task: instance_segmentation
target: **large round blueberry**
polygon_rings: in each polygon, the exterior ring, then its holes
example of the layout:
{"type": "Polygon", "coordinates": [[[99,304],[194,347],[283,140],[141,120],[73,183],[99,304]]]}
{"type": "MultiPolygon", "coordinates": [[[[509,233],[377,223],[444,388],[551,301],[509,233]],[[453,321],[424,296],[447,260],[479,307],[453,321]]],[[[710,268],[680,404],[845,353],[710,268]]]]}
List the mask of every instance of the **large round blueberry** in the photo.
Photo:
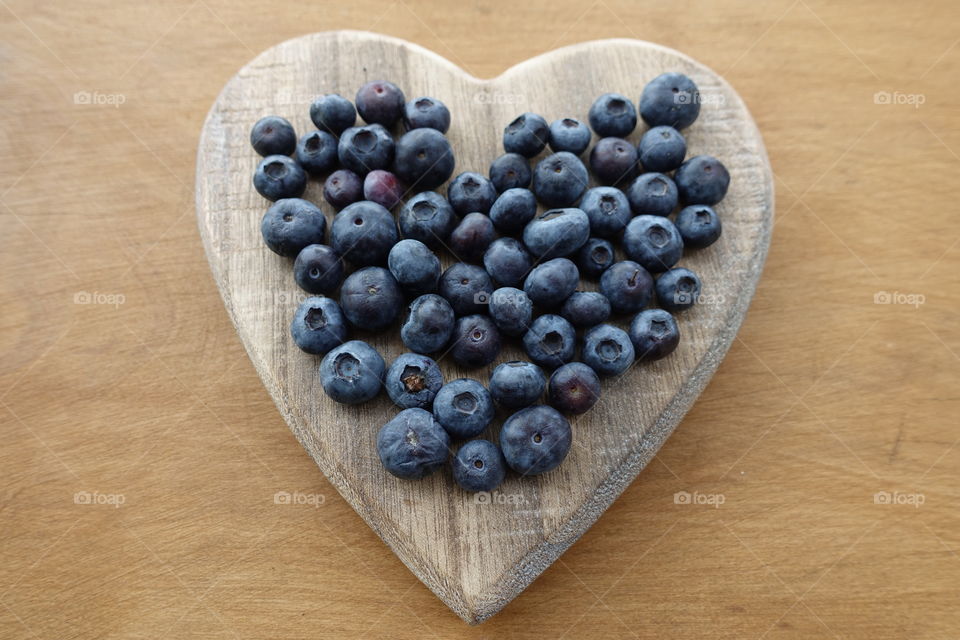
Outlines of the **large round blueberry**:
{"type": "Polygon", "coordinates": [[[707,205],[690,205],[681,210],[676,217],[675,225],[683,241],[685,247],[694,248],[704,248],[714,243],[721,235],[722,227],[720,219],[714,209],[707,205]]]}
{"type": "Polygon", "coordinates": [[[453,380],[442,386],[437,394],[433,404],[434,417],[446,430],[451,438],[462,439],[474,437],[483,431],[493,420],[495,409],[491,395],[481,383],[473,379],[461,378],[453,380]]]}
{"type": "Polygon", "coordinates": [[[327,245],[319,244],[311,244],[303,248],[298,254],[294,263],[294,278],[298,285],[307,292],[315,294],[329,294],[335,291],[341,284],[344,272],[343,263],[338,253],[327,245]]]}
{"type": "Polygon", "coordinates": [[[382,426],[377,437],[377,451],[383,465],[392,475],[402,478],[417,479],[427,476],[442,466],[448,460],[450,443],[448,434],[436,421],[430,412],[420,408],[409,408],[400,412],[391,420],[382,426]]]}
{"type": "Polygon", "coordinates": [[[493,223],[487,215],[477,212],[473,212],[464,216],[458,225],[451,231],[447,245],[449,250],[457,259],[470,262],[480,262],[484,253],[493,241],[496,235],[493,223]]]}
{"type": "Polygon", "coordinates": [[[721,201],[727,192],[730,181],[730,176],[725,166],[718,160],[712,156],[706,155],[699,155],[686,161],[676,170],[675,179],[680,199],[685,205],[696,204],[712,205],[721,201]]]}
{"type": "Polygon", "coordinates": [[[696,85],[689,77],[680,73],[670,72],[659,75],[646,85],[640,97],[639,108],[640,114],[644,121],[652,127],[661,126],[670,126],[680,130],[690,125],[697,119],[700,109],[700,95],[696,85]]]}
{"type": "Polygon", "coordinates": [[[527,158],[532,158],[541,152],[545,147],[549,139],[549,130],[546,120],[538,114],[527,112],[519,116],[508,124],[503,133],[503,148],[508,153],[516,153],[527,158]]]}
{"type": "Polygon", "coordinates": [[[331,246],[344,258],[353,264],[359,266],[384,264],[391,248],[398,240],[395,222],[389,211],[379,204],[368,201],[361,201],[345,207],[335,216],[331,228],[331,246]]]}
{"type": "Polygon", "coordinates": [[[391,325],[399,316],[403,303],[403,296],[397,281],[389,271],[381,267],[364,267],[350,274],[343,283],[340,293],[340,305],[349,322],[358,328],[370,331],[381,331],[391,325]]]}
{"type": "Polygon", "coordinates": [[[636,148],[629,142],[621,138],[607,137],[599,140],[592,149],[589,158],[590,169],[600,183],[612,185],[626,183],[633,178],[637,171],[637,155],[636,148]]]}
{"type": "Polygon", "coordinates": [[[449,343],[454,330],[455,320],[455,314],[447,301],[439,295],[433,294],[427,294],[417,298],[411,302],[408,308],[406,317],[401,327],[401,339],[408,349],[418,353],[433,353],[439,351],[449,343]]]}
{"type": "Polygon", "coordinates": [[[384,360],[376,350],[368,344],[359,340],[352,340],[330,350],[321,362],[319,373],[322,387],[327,395],[335,401],[346,404],[356,404],[368,401],[375,397],[381,388],[385,370],[384,360]]]}
{"type": "Polygon", "coordinates": [[[686,142],[683,136],[673,127],[665,126],[658,126],[650,129],[643,135],[638,146],[638,156],[644,170],[650,172],[668,172],[677,169],[682,163],[686,154],[686,142]]]}
{"type": "Polygon", "coordinates": [[[466,367],[480,367],[488,365],[495,360],[500,351],[501,341],[497,328],[487,316],[479,315],[470,315],[459,319],[455,326],[450,353],[456,363],[466,367]]]}
{"type": "Polygon", "coordinates": [[[576,335],[574,327],[566,320],[558,315],[547,314],[539,316],[531,325],[530,329],[523,335],[523,342],[526,352],[532,361],[541,366],[553,368],[571,361],[574,357],[576,345],[576,335]]]}
{"type": "Polygon", "coordinates": [[[634,215],[651,215],[667,217],[678,204],[678,188],[672,179],[664,174],[654,173],[646,173],[637,177],[626,190],[626,195],[634,215]]]}
{"type": "Polygon", "coordinates": [[[561,151],[542,159],[536,166],[533,177],[532,189],[540,202],[549,207],[562,207],[574,205],[589,185],[589,179],[587,170],[582,161],[572,153],[561,151]]]}
{"type": "Polygon", "coordinates": [[[585,334],[581,357],[583,361],[601,376],[615,376],[624,373],[634,362],[635,354],[633,345],[627,333],[621,329],[608,324],[601,324],[591,329],[585,334]]]}
{"type": "Polygon", "coordinates": [[[538,405],[520,410],[505,421],[500,436],[501,449],[510,468],[523,475],[535,475],[549,471],[557,467],[567,455],[572,442],[572,432],[569,422],[557,411],[550,406],[538,405]]]}
{"type": "Polygon", "coordinates": [[[272,155],[264,158],[258,165],[254,173],[253,184],[258,193],[268,200],[274,201],[291,198],[299,198],[306,188],[307,176],[302,167],[292,159],[284,155],[272,155]]]}
{"type": "Polygon", "coordinates": [[[589,237],[590,227],[589,220],[584,212],[577,208],[549,209],[537,216],[523,229],[523,241],[532,254],[542,259],[548,259],[566,256],[576,251],[585,244],[589,237]]]}
{"type": "Polygon", "coordinates": [[[495,159],[489,167],[489,176],[497,191],[501,193],[511,188],[526,188],[530,185],[532,174],[527,158],[517,153],[506,153],[495,159]]]}
{"type": "Polygon", "coordinates": [[[375,169],[367,174],[364,179],[363,186],[364,199],[377,203],[389,210],[401,202],[405,189],[395,174],[381,169],[375,169]]]}
{"type": "Polygon", "coordinates": [[[338,147],[338,157],[342,166],[362,176],[375,169],[389,169],[394,158],[395,150],[394,141],[389,132],[382,126],[378,124],[371,124],[365,126],[348,128],[341,134],[338,147]]]}
{"type": "Polygon", "coordinates": [[[590,291],[576,291],[567,298],[560,311],[560,315],[576,327],[587,328],[595,326],[604,322],[610,317],[611,311],[610,301],[601,293],[590,291]]]}
{"type": "Polygon", "coordinates": [[[451,118],[450,111],[440,100],[429,97],[420,97],[406,103],[403,118],[405,126],[409,130],[420,128],[432,128],[444,134],[450,126],[451,118]]]}
{"type": "Polygon", "coordinates": [[[492,183],[485,177],[476,172],[463,172],[456,176],[448,187],[447,196],[450,203],[456,213],[461,216],[473,212],[488,213],[497,196],[496,190],[492,183]]]}
{"type": "Polygon", "coordinates": [[[371,124],[375,123],[389,128],[399,121],[403,114],[406,100],[402,90],[390,81],[370,81],[359,88],[355,98],[356,108],[359,114],[364,121],[371,124]]]}
{"type": "Polygon", "coordinates": [[[522,283],[532,264],[532,258],[527,250],[521,242],[514,238],[505,237],[494,240],[487,249],[483,256],[483,265],[490,276],[502,286],[513,287],[522,283]]]}
{"type": "Polygon", "coordinates": [[[549,146],[555,152],[566,151],[578,156],[584,152],[589,145],[591,138],[591,131],[585,124],[574,118],[562,118],[552,122],[549,127],[549,146]]]}
{"type": "Polygon", "coordinates": [[[674,224],[667,218],[655,215],[639,215],[629,223],[623,237],[623,248],[628,257],[641,265],[650,273],[658,273],[667,270],[678,262],[683,253],[683,241],[674,224]]]}
{"type": "Polygon", "coordinates": [[[575,291],[579,283],[579,272],[575,264],[567,258],[556,258],[539,264],[531,270],[524,283],[524,291],[534,303],[540,307],[549,308],[558,307],[575,291]]]}
{"type": "Polygon", "coordinates": [[[598,277],[614,262],[615,256],[615,252],[612,244],[607,240],[599,238],[590,238],[577,253],[576,258],[576,262],[581,274],[591,277],[598,277]]]}
{"type": "Polygon", "coordinates": [[[405,409],[414,407],[429,408],[438,392],[443,385],[443,374],[435,361],[427,356],[414,353],[405,353],[397,357],[390,366],[385,375],[384,386],[391,400],[398,406],[405,409]]]}
{"type": "Polygon", "coordinates": [[[614,264],[605,271],[600,280],[600,290],[610,301],[611,308],[614,313],[625,314],[636,313],[645,308],[653,296],[653,279],[648,271],[634,261],[626,260],[614,264]]]}
{"type": "Polygon", "coordinates": [[[279,155],[288,156],[294,152],[297,142],[295,131],[290,122],[280,116],[267,116],[257,121],[251,130],[250,141],[255,151],[262,156],[279,155]]]}
{"type": "Polygon", "coordinates": [[[634,346],[636,361],[654,361],[664,358],[675,350],[679,343],[680,337],[676,321],[670,313],[661,309],[648,309],[637,314],[631,322],[628,333],[634,346]]]}
{"type": "Polygon", "coordinates": [[[417,128],[406,132],[396,143],[396,157],[393,171],[412,189],[423,190],[435,189],[446,181],[452,175],[455,165],[455,158],[450,143],[442,133],[433,128],[417,128]]]}
{"type": "Polygon", "coordinates": [[[488,492],[495,489],[503,482],[506,472],[506,462],[499,447],[488,440],[478,439],[466,443],[458,451],[452,463],[452,469],[453,477],[460,487],[469,492],[488,492]]]}
{"type": "Polygon", "coordinates": [[[347,327],[346,320],[339,306],[334,300],[324,297],[308,297],[299,305],[291,324],[291,334],[294,341],[300,349],[310,354],[323,355],[340,344],[347,338],[347,327]]]}
{"type": "Polygon", "coordinates": [[[445,270],[441,276],[439,284],[439,292],[451,305],[458,316],[462,316],[484,312],[490,295],[494,289],[492,281],[486,271],[481,267],[464,263],[455,263],[445,270]]]}
{"type": "Polygon", "coordinates": [[[431,292],[436,290],[441,271],[440,259],[424,244],[418,240],[404,239],[393,246],[389,253],[387,263],[390,271],[407,294],[414,297],[431,292]]]}
{"type": "Polygon", "coordinates": [[[404,238],[417,239],[432,248],[436,248],[445,242],[455,223],[454,211],[446,199],[436,192],[426,191],[415,195],[408,200],[401,209],[398,216],[400,231],[404,238]]]}
{"type": "Polygon", "coordinates": [[[338,143],[336,138],[331,134],[325,131],[314,131],[304,135],[298,142],[296,148],[296,160],[310,175],[317,175],[328,172],[334,168],[338,160],[338,143]]]}
{"type": "Polygon", "coordinates": [[[294,257],[307,245],[323,243],[326,229],[326,220],[321,210],[309,201],[297,198],[278,199],[265,213],[261,223],[261,231],[264,241],[271,250],[282,256],[294,257]]]}
{"type": "Polygon", "coordinates": [[[311,119],[317,128],[338,136],[346,129],[354,126],[356,118],[356,110],[353,104],[347,99],[337,94],[326,94],[318,97],[313,101],[309,109],[311,119]]]}
{"type": "Polygon", "coordinates": [[[561,412],[574,415],[578,415],[584,413],[594,406],[599,399],[601,391],[600,381],[597,374],[592,368],[581,362],[571,362],[556,369],[550,377],[548,387],[548,396],[549,404],[561,412]]]}
{"type": "Polygon", "coordinates": [[[500,231],[511,234],[519,231],[534,218],[537,211],[537,203],[535,194],[528,189],[517,187],[502,192],[492,205],[490,211],[490,217],[494,224],[500,231]]]}
{"type": "Polygon", "coordinates": [[[363,181],[355,172],[345,169],[338,169],[328,176],[324,184],[323,194],[326,201],[338,210],[363,199],[363,181]]]}
{"type": "Polygon", "coordinates": [[[524,291],[511,287],[502,287],[493,292],[489,300],[488,313],[501,333],[510,336],[521,336],[529,329],[533,315],[533,303],[524,291]]]}
{"type": "Polygon", "coordinates": [[[591,127],[601,137],[615,137],[624,138],[633,131],[637,123],[637,112],[632,102],[624,96],[616,93],[608,93],[602,95],[594,102],[589,111],[589,119],[591,127]]]}
{"type": "Polygon", "coordinates": [[[659,306],[668,311],[682,311],[691,307],[699,300],[701,289],[701,283],[699,277],[693,272],[685,268],[674,268],[665,272],[658,277],[655,284],[655,289],[659,306]]]}
{"type": "Polygon", "coordinates": [[[547,379],[540,367],[530,362],[522,361],[510,361],[497,366],[491,374],[489,384],[489,390],[494,400],[504,408],[517,409],[529,406],[537,402],[542,395],[546,387],[547,379]]]}
{"type": "Polygon", "coordinates": [[[632,216],[629,200],[619,188],[605,186],[590,188],[584,195],[578,206],[588,217],[592,235],[606,238],[615,236],[623,231],[632,216]]]}

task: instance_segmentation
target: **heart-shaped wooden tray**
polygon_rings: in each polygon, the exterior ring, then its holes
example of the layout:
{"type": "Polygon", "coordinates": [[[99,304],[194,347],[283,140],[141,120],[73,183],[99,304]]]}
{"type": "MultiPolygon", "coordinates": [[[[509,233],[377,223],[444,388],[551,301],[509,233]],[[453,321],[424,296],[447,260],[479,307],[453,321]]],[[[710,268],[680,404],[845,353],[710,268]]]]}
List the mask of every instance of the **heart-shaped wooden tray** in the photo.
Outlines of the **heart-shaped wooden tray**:
{"type": "MultiPolygon", "coordinates": [[[[641,41],[620,39],[591,42],[560,49],[525,62],[490,80],[475,79],[442,57],[408,42],[365,32],[327,32],[297,38],[271,48],[242,68],[225,86],[206,119],[198,149],[196,199],[200,230],[211,267],[228,311],[254,365],[293,433],[340,493],[416,575],[464,620],[476,624],[499,611],[589,528],[655,454],[710,379],[738,330],[758,280],[769,242],[773,216],[772,174],[759,132],[741,99],[719,75],[676,51],[641,41]],[[699,120],[685,132],[690,155],[707,153],[722,159],[732,175],[731,189],[717,209],[725,227],[721,239],[708,249],[686,255],[681,263],[699,272],[704,284],[702,303],[677,317],[682,337],[678,351],[659,363],[637,365],[616,380],[605,381],[601,401],[588,413],[573,420],[574,444],[562,466],[540,477],[509,477],[495,494],[475,496],[457,488],[447,469],[421,481],[400,481],[383,470],[374,448],[377,429],[398,411],[384,395],[362,406],[339,406],[324,395],[317,376],[319,358],[301,353],[289,338],[289,324],[302,293],[294,283],[290,261],[271,253],[262,242],[258,224],[268,204],[252,187],[251,177],[258,160],[249,143],[249,127],[263,115],[278,114],[290,120],[300,134],[313,129],[307,110],[314,96],[334,91],[352,99],[360,85],[372,79],[389,79],[411,98],[429,94],[448,104],[454,119],[448,134],[456,155],[457,171],[486,172],[490,162],[501,153],[502,128],[517,114],[532,110],[551,120],[569,115],[585,120],[590,104],[601,93],[615,91],[636,100],[647,81],[664,71],[680,71],[692,77],[700,88],[702,106],[699,120]]],[[[360,335],[381,351],[388,363],[405,350],[395,329],[380,335],[360,335]]],[[[491,368],[463,371],[446,358],[441,362],[447,379],[472,376],[486,383],[491,368]]],[[[304,197],[320,205],[331,220],[333,212],[321,197],[322,184],[312,180],[304,197]]],[[[524,357],[513,345],[496,362],[524,357]]],[[[504,416],[500,415],[484,436],[494,440],[504,416]]],[[[642,123],[630,137],[635,143],[645,128],[642,123]]]]}

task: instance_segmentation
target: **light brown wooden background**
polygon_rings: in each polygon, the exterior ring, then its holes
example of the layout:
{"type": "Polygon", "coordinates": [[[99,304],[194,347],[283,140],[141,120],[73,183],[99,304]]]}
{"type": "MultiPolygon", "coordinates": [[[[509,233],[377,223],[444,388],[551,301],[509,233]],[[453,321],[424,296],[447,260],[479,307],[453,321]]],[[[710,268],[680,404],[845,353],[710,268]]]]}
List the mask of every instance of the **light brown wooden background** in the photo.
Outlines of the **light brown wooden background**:
{"type": "Polygon", "coordinates": [[[498,2],[271,2],[39,3],[0,0],[0,525],[0,638],[243,638],[836,637],[881,638],[955,637],[960,631],[960,445],[960,275],[957,175],[960,171],[960,15],[955,3],[827,2],[498,2]],[[777,179],[778,215],[766,271],[739,338],[704,395],[657,458],[588,534],[495,619],[470,629],[414,578],[329,486],[283,424],[233,332],[208,271],[195,224],[193,194],[194,155],[201,121],[223,83],[254,54],[290,36],[334,28],[370,29],[413,40],[485,78],[558,45],[606,37],[638,37],[680,49],[723,73],[747,101],[763,133],[777,179]],[[277,490],[323,496],[320,506],[276,505],[277,490]],[[723,501],[719,507],[674,503],[681,490],[723,501]],[[85,491],[123,505],[75,504],[74,494],[85,491]],[[877,292],[889,292],[897,304],[874,304],[877,292]],[[877,492],[893,494],[895,504],[876,504],[877,492]],[[90,92],[93,104],[77,104],[76,92],[90,92]]]}

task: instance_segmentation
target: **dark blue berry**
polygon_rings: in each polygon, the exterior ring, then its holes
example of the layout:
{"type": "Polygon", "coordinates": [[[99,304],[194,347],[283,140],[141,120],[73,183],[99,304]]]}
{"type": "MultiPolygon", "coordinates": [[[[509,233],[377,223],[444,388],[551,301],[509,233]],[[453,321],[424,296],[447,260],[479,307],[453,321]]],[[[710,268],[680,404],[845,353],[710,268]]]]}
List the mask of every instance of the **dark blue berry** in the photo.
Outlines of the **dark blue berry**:
{"type": "Polygon", "coordinates": [[[403,342],[409,350],[419,353],[433,353],[439,351],[448,344],[453,333],[455,322],[455,314],[447,301],[439,295],[433,294],[427,294],[414,299],[408,307],[407,315],[402,325],[400,334],[403,342]]]}
{"type": "Polygon", "coordinates": [[[432,248],[436,248],[445,242],[455,223],[454,211],[446,199],[436,192],[426,191],[415,195],[408,200],[401,209],[398,216],[400,231],[404,238],[415,239],[420,241],[432,248]]]}
{"type": "Polygon", "coordinates": [[[623,314],[637,313],[649,304],[653,294],[653,279],[648,271],[635,262],[628,260],[614,264],[605,271],[600,280],[600,290],[610,301],[611,308],[614,313],[623,314]]]}
{"type": "Polygon", "coordinates": [[[452,463],[452,469],[453,477],[460,487],[469,492],[486,492],[493,491],[503,482],[506,472],[506,462],[500,448],[488,440],[478,439],[465,443],[458,451],[452,463]]]}
{"type": "Polygon", "coordinates": [[[721,235],[722,227],[720,219],[713,208],[707,205],[690,205],[681,210],[676,217],[675,225],[686,247],[698,249],[707,247],[714,243],[721,235]]]}
{"type": "Polygon", "coordinates": [[[439,284],[439,292],[451,305],[458,317],[484,312],[488,299],[494,288],[491,278],[482,267],[465,263],[455,263],[445,270],[441,276],[439,284]]]}
{"type": "Polygon", "coordinates": [[[403,296],[397,281],[389,271],[381,267],[364,267],[352,273],[345,279],[340,292],[340,305],[349,322],[360,329],[371,331],[382,331],[392,324],[399,316],[403,303],[403,296]]]}
{"type": "Polygon", "coordinates": [[[265,198],[272,201],[289,198],[299,198],[306,188],[307,176],[303,168],[292,159],[284,155],[272,155],[264,158],[258,165],[254,174],[253,183],[257,192],[265,198]]]}
{"type": "Polygon", "coordinates": [[[698,204],[714,205],[722,200],[728,189],[730,181],[730,176],[725,166],[718,160],[712,156],[706,155],[699,155],[686,161],[676,170],[675,179],[680,199],[685,205],[698,204]]]}
{"type": "Polygon", "coordinates": [[[451,118],[449,110],[441,101],[430,97],[420,97],[406,103],[403,117],[405,126],[409,130],[420,128],[432,128],[444,134],[450,126],[451,118]]]}
{"type": "Polygon", "coordinates": [[[501,193],[512,188],[528,188],[532,178],[532,173],[527,158],[517,153],[507,153],[495,159],[491,164],[489,170],[489,176],[497,191],[501,193]]]}
{"type": "Polygon", "coordinates": [[[536,196],[529,189],[517,187],[502,192],[492,205],[490,211],[490,217],[497,229],[506,233],[514,233],[519,231],[536,216],[537,208],[536,196]]]}
{"type": "Polygon", "coordinates": [[[533,255],[542,259],[548,259],[570,255],[584,245],[588,239],[590,230],[589,220],[584,212],[577,208],[549,209],[535,218],[523,229],[523,242],[533,255]]]}
{"type": "Polygon", "coordinates": [[[325,240],[326,220],[321,210],[309,201],[297,198],[280,199],[269,207],[262,218],[261,231],[264,241],[271,250],[282,256],[295,257],[305,247],[312,244],[320,244],[325,240]]]}
{"type": "Polygon", "coordinates": [[[451,177],[455,166],[455,159],[449,140],[440,132],[431,128],[418,128],[411,130],[400,137],[396,144],[394,171],[411,189],[422,190],[436,189],[451,177]]]}
{"type": "Polygon", "coordinates": [[[586,150],[591,140],[591,131],[586,125],[574,118],[562,118],[551,123],[549,127],[549,146],[555,152],[566,151],[578,156],[586,150]]]}
{"type": "Polygon", "coordinates": [[[549,404],[559,411],[573,415],[583,414],[595,405],[599,399],[601,391],[601,385],[597,374],[592,368],[581,362],[571,362],[556,369],[550,377],[547,391],[549,404]]]}
{"type": "Polygon", "coordinates": [[[347,338],[347,327],[346,320],[339,306],[334,300],[324,297],[308,297],[299,305],[291,324],[291,334],[294,341],[300,349],[310,354],[323,355],[342,343],[347,338]]]}
{"type": "Polygon", "coordinates": [[[508,336],[521,336],[529,329],[533,315],[533,303],[524,291],[511,287],[501,287],[492,293],[488,302],[488,313],[501,333],[508,336]]]}
{"type": "Polygon", "coordinates": [[[683,250],[683,241],[674,224],[667,218],[655,215],[638,215],[629,223],[623,237],[623,248],[628,257],[638,263],[651,273],[658,273],[669,269],[680,260],[683,250]]]}
{"type": "Polygon", "coordinates": [[[483,367],[494,361],[499,353],[501,345],[501,339],[498,331],[491,319],[483,315],[470,315],[459,319],[455,326],[450,353],[456,363],[466,367],[483,367]]]}
{"type": "Polygon", "coordinates": [[[396,225],[390,212],[381,205],[368,201],[360,201],[341,210],[334,218],[331,228],[331,246],[345,259],[356,266],[377,265],[384,264],[390,250],[398,239],[396,225]]]}
{"type": "Polygon", "coordinates": [[[385,170],[378,169],[370,172],[365,176],[363,187],[364,199],[377,203],[389,210],[399,204],[405,190],[395,174],[385,170]]]}
{"type": "Polygon", "coordinates": [[[501,449],[509,467],[521,475],[535,475],[549,471],[557,467],[567,455],[572,442],[572,433],[569,422],[557,411],[551,407],[538,405],[520,410],[505,421],[500,436],[501,449]]]}
{"type": "Polygon", "coordinates": [[[448,187],[447,197],[455,212],[461,216],[474,212],[487,214],[497,197],[496,189],[486,177],[474,172],[463,172],[456,176],[448,187]]]}
{"type": "Polygon", "coordinates": [[[664,126],[658,126],[650,129],[643,135],[638,146],[638,156],[644,171],[653,172],[668,172],[677,169],[683,162],[687,150],[685,138],[674,127],[664,126]]]}
{"type": "Polygon", "coordinates": [[[303,290],[313,294],[331,294],[340,286],[344,273],[343,263],[338,253],[327,245],[319,244],[311,244],[303,248],[298,254],[294,263],[294,279],[303,290]]]}
{"type": "Polygon", "coordinates": [[[510,361],[497,366],[490,375],[489,390],[494,400],[503,407],[511,409],[517,409],[529,406],[537,402],[542,395],[546,387],[547,380],[541,368],[531,362],[521,361],[510,361]]]}
{"type": "Polygon", "coordinates": [[[514,238],[505,237],[494,240],[483,255],[483,264],[485,269],[492,278],[502,286],[513,287],[522,283],[532,264],[532,257],[522,243],[514,238]]]}
{"type": "Polygon", "coordinates": [[[386,372],[384,380],[384,386],[390,399],[398,406],[404,409],[416,407],[429,409],[444,382],[442,373],[436,362],[427,356],[414,353],[404,353],[395,359],[386,372]]]}
{"type": "Polygon", "coordinates": [[[589,328],[605,322],[610,316],[611,310],[610,302],[602,293],[596,292],[576,291],[567,298],[560,311],[560,315],[576,327],[581,328],[589,328]]]}
{"type": "Polygon", "coordinates": [[[549,139],[549,131],[547,123],[542,116],[527,112],[519,116],[508,124],[503,133],[503,148],[508,153],[516,153],[527,158],[531,158],[539,154],[545,147],[549,139]]]}
{"type": "Polygon", "coordinates": [[[575,264],[567,258],[556,258],[542,263],[533,268],[525,279],[524,290],[527,295],[538,307],[553,308],[560,306],[576,289],[579,283],[579,272],[575,264]]]}
{"type": "Polygon", "coordinates": [[[400,478],[417,479],[427,476],[442,466],[448,460],[450,443],[448,434],[436,421],[430,412],[420,408],[410,408],[400,412],[380,429],[377,438],[377,451],[383,465],[389,473],[400,478]]]}
{"type": "Polygon", "coordinates": [[[441,271],[440,259],[422,242],[411,239],[405,239],[400,241],[392,247],[389,253],[387,262],[389,270],[394,276],[401,287],[408,295],[416,297],[436,290],[441,271]]]}
{"type": "Polygon", "coordinates": [[[389,81],[373,81],[365,84],[358,90],[355,100],[357,111],[364,121],[371,124],[378,124],[389,128],[399,121],[403,115],[406,99],[401,89],[389,81]]]}
{"type": "Polygon", "coordinates": [[[338,210],[363,199],[363,181],[355,172],[345,169],[338,169],[329,175],[324,184],[323,194],[326,201],[338,210]]]}
{"type": "Polygon", "coordinates": [[[680,130],[690,125],[697,119],[700,109],[700,96],[697,86],[690,78],[683,74],[671,72],[659,75],[646,85],[640,97],[639,108],[640,114],[644,121],[652,127],[661,126],[670,126],[680,130]]]}
{"type": "Polygon", "coordinates": [[[538,200],[548,207],[564,207],[574,205],[590,184],[587,170],[582,161],[575,155],[569,152],[561,151],[542,159],[536,166],[533,177],[532,189],[538,200]]]}
{"type": "Polygon", "coordinates": [[[328,94],[317,97],[310,106],[310,117],[317,128],[338,136],[346,129],[354,126],[356,118],[356,110],[353,104],[347,99],[337,94],[328,94]]]}
{"type": "Polygon", "coordinates": [[[554,368],[571,361],[574,357],[576,344],[576,334],[573,326],[566,320],[558,315],[546,314],[537,317],[523,337],[524,348],[531,360],[540,366],[554,368]]]}
{"type": "Polygon", "coordinates": [[[304,135],[298,142],[296,148],[296,160],[307,173],[314,176],[329,172],[336,166],[338,159],[338,143],[336,138],[331,134],[325,131],[314,131],[304,135]]]}
{"type": "Polygon", "coordinates": [[[327,395],[335,401],[346,404],[358,404],[372,399],[380,392],[385,370],[384,360],[376,350],[368,344],[359,340],[352,340],[330,350],[322,360],[319,372],[322,387],[327,395]]]}
{"type": "Polygon", "coordinates": [[[627,333],[621,329],[608,324],[601,324],[591,329],[585,334],[581,357],[584,363],[593,369],[598,375],[607,377],[621,375],[633,364],[635,356],[634,347],[627,333]]]}
{"type": "Polygon", "coordinates": [[[668,216],[678,204],[678,190],[676,185],[670,177],[659,173],[646,173],[637,177],[626,190],[626,195],[634,215],[643,215],[668,216]]]}
{"type": "Polygon", "coordinates": [[[491,220],[487,215],[477,212],[473,212],[464,216],[458,225],[451,231],[448,241],[447,246],[451,253],[458,259],[470,262],[480,262],[485,252],[496,236],[494,226],[491,220]]]}
{"type": "Polygon", "coordinates": [[[637,112],[632,102],[624,96],[616,93],[608,93],[602,95],[594,102],[589,111],[589,119],[591,127],[601,137],[615,137],[624,138],[635,129],[637,122],[637,112]]]}
{"type": "Polygon", "coordinates": [[[581,274],[590,277],[598,277],[615,261],[615,254],[613,246],[608,240],[597,238],[590,238],[577,253],[576,259],[576,263],[581,274]]]}
{"type": "Polygon", "coordinates": [[[697,302],[700,296],[701,284],[699,277],[693,272],[685,268],[674,268],[665,272],[658,277],[655,284],[655,289],[659,306],[668,311],[682,311],[691,307],[697,302]]]}
{"type": "Polygon", "coordinates": [[[262,156],[280,155],[288,156],[294,152],[297,144],[296,134],[290,122],[280,116],[266,116],[255,123],[250,134],[250,142],[256,152],[262,156]]]}
{"type": "Polygon", "coordinates": [[[349,128],[342,132],[338,146],[338,158],[342,166],[362,176],[375,169],[389,169],[394,158],[395,150],[394,141],[389,132],[382,126],[378,124],[371,124],[365,126],[349,128]]]}
{"type": "Polygon", "coordinates": [[[433,403],[433,413],[436,420],[448,433],[453,439],[464,439],[474,437],[483,431],[493,420],[495,409],[491,395],[481,383],[473,379],[461,378],[453,380],[442,386],[433,403]]]}
{"type": "Polygon", "coordinates": [[[589,158],[590,169],[599,182],[612,185],[626,183],[634,177],[638,168],[638,161],[636,148],[629,142],[621,138],[613,137],[607,137],[599,140],[592,149],[589,158]]]}
{"type": "Polygon", "coordinates": [[[588,216],[592,235],[606,238],[615,236],[623,231],[632,216],[629,200],[619,188],[605,186],[590,188],[584,195],[578,207],[588,216]]]}
{"type": "Polygon", "coordinates": [[[628,333],[633,344],[637,361],[653,361],[661,359],[672,353],[678,345],[680,337],[676,321],[670,313],[661,309],[649,309],[639,313],[631,322],[628,333]]]}

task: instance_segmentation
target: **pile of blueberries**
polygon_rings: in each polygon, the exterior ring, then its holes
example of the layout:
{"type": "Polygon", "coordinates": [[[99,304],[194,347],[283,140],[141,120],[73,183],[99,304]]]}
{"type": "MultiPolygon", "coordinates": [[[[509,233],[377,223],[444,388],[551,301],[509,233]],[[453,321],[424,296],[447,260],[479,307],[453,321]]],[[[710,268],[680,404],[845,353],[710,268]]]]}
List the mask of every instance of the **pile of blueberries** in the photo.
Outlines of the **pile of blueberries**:
{"type": "Polygon", "coordinates": [[[570,116],[549,123],[538,114],[524,113],[505,126],[502,155],[490,164],[489,177],[473,172],[459,173],[442,194],[436,191],[452,176],[456,160],[446,134],[452,118],[445,104],[432,97],[408,100],[394,83],[379,80],[360,87],[354,103],[336,94],[320,96],[309,107],[316,129],[298,139],[288,120],[275,116],[263,117],[251,130],[251,144],[263,158],[252,179],[257,192],[273,202],[260,225],[267,247],[292,259],[295,280],[309,295],[296,311],[291,327],[292,338],[304,352],[324,356],[318,369],[322,387],[333,400],[351,405],[373,399],[383,387],[401,411],[378,431],[378,454],[387,471],[402,478],[422,478],[448,462],[451,440],[467,440],[453,456],[453,477],[467,491],[491,491],[503,481],[508,468],[524,476],[553,470],[566,457],[573,438],[567,416],[585,413],[599,400],[601,378],[621,375],[636,361],[654,361],[675,351],[680,335],[672,313],[691,307],[700,295],[701,281],[692,270],[676,266],[685,250],[706,248],[718,239],[722,225],[713,207],[725,196],[731,177],[721,161],[708,155],[688,156],[683,130],[697,119],[701,106],[695,82],[681,73],[664,73],[645,86],[637,106],[620,93],[600,95],[589,110],[588,125],[570,116]],[[467,377],[446,382],[435,358],[450,356],[461,367],[486,367],[497,358],[504,338],[518,338],[530,360],[501,363],[493,369],[487,386],[467,377]],[[368,342],[347,339],[350,328],[373,332],[388,331],[403,314],[399,335],[408,350],[388,366],[368,342]],[[337,211],[328,234],[323,211],[302,197],[309,176],[325,177],[323,197],[337,211]],[[501,426],[499,445],[476,437],[493,421],[496,405],[512,413],[501,426]],[[637,127],[638,115],[649,126],[636,146],[625,139],[637,127]],[[578,291],[581,276],[599,280],[598,291],[578,291]],[[436,251],[446,249],[457,262],[443,271],[436,251]],[[627,331],[607,322],[613,315],[629,319],[627,331]],[[580,160],[597,134],[586,164],[580,160]],[[550,153],[530,165],[549,145],[550,153]],[[357,113],[366,124],[355,127],[357,113]]]}

